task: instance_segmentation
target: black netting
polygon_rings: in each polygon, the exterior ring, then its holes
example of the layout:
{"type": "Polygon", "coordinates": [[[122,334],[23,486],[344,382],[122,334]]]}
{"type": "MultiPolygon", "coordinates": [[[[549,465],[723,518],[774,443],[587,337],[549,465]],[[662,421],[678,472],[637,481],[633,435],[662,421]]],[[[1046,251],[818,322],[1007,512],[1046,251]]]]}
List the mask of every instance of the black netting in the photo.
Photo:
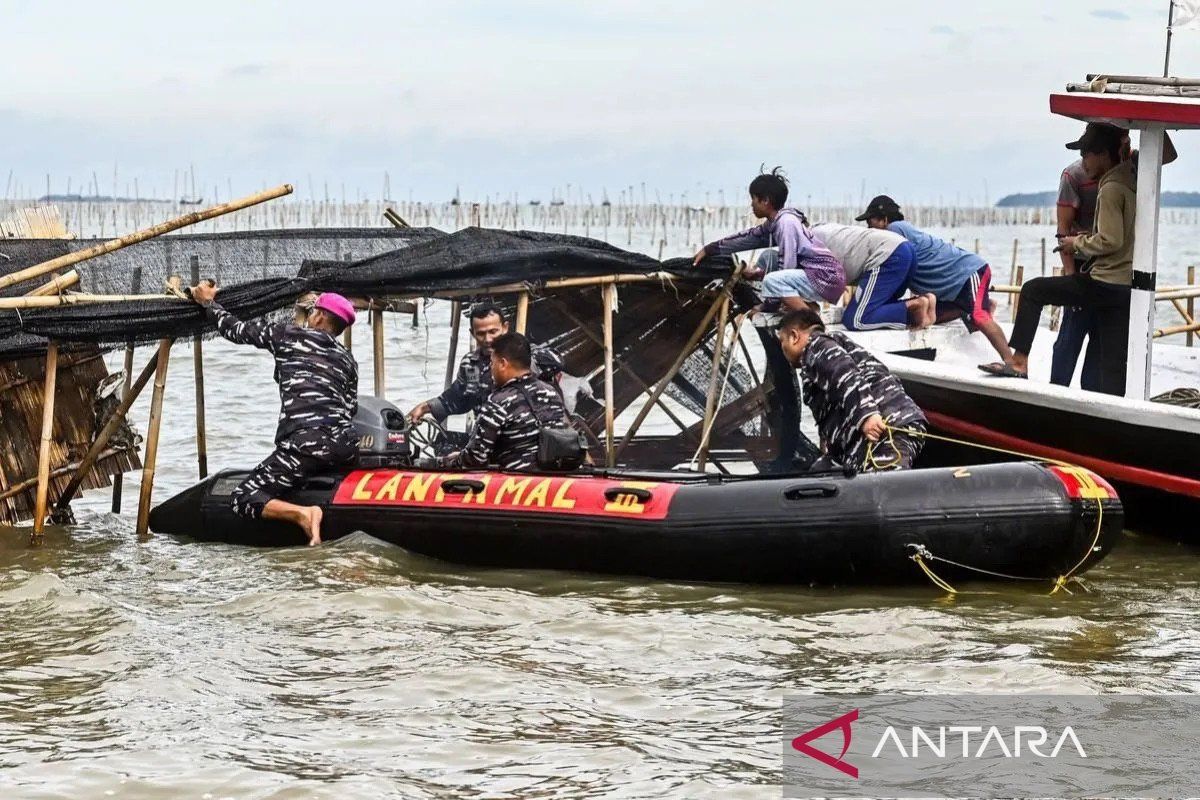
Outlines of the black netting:
{"type": "MultiPolygon", "coordinates": [[[[78,265],[84,291],[96,294],[149,294],[159,291],[169,275],[190,276],[189,257],[199,255],[201,276],[215,278],[222,287],[220,302],[238,317],[251,318],[286,307],[305,291],[335,291],[352,296],[419,295],[448,290],[472,290],[525,281],[535,286],[557,278],[663,271],[704,279],[728,274],[730,264],[724,259],[704,261],[698,270],[685,258],[662,262],[591,239],[565,235],[470,228],[450,235],[429,229],[284,231],[163,237],[78,265]],[[338,253],[380,252],[373,256],[351,262],[338,260],[338,253]]],[[[211,332],[201,311],[192,305],[167,298],[0,312],[0,357],[25,354],[42,349],[46,338],[114,346],[211,332]]],[[[0,252],[11,255],[11,261],[0,261],[0,273],[6,273],[88,244],[84,242],[18,242],[0,241],[0,252]]],[[[35,282],[14,287],[27,292],[35,282]]]]}

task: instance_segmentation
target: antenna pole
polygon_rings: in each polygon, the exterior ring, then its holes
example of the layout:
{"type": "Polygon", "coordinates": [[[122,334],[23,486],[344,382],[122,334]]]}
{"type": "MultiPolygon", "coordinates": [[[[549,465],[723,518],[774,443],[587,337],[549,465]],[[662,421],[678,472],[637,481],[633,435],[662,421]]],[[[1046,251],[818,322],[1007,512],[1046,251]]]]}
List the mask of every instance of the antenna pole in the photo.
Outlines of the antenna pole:
{"type": "Polygon", "coordinates": [[[1172,32],[1173,20],[1173,15],[1175,4],[1174,0],[1171,0],[1169,9],[1168,24],[1166,36],[1166,44],[1164,65],[1163,78],[1169,77],[1169,68],[1173,30],[1172,32]]]}

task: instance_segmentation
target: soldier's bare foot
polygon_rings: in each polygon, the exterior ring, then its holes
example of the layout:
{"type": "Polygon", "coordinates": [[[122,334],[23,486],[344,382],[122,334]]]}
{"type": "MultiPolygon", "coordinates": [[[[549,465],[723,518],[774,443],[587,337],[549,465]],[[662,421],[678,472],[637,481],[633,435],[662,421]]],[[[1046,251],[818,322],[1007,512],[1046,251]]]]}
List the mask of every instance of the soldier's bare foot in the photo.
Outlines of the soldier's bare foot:
{"type": "Polygon", "coordinates": [[[925,321],[921,328],[926,328],[931,326],[937,322],[937,298],[933,293],[928,293],[921,296],[925,299],[926,305],[925,321]]]}
{"type": "Polygon", "coordinates": [[[312,506],[304,509],[304,515],[301,526],[308,538],[308,546],[315,546],[321,544],[321,524],[323,516],[323,512],[320,507],[312,506]]]}

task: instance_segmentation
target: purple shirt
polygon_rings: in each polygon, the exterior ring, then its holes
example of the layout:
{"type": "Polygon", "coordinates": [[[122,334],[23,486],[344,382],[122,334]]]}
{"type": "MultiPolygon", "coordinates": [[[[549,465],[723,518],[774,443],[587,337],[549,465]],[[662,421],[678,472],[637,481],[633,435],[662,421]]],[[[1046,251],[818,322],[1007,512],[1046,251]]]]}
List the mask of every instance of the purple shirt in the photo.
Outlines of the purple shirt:
{"type": "Polygon", "coordinates": [[[837,302],[846,288],[846,278],[843,266],[822,242],[814,236],[797,210],[789,207],[779,211],[774,220],[769,220],[757,226],[706,245],[705,250],[709,255],[726,255],[753,249],[778,246],[780,255],[778,269],[803,269],[819,294],[828,302],[837,302]]]}

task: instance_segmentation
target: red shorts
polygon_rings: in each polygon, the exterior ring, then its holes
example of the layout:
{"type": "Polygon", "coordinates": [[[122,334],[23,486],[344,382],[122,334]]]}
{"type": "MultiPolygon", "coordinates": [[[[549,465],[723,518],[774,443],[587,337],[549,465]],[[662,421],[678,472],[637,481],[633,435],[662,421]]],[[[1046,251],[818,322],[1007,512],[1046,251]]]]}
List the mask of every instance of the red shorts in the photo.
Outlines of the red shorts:
{"type": "Polygon", "coordinates": [[[985,264],[965,282],[958,295],[952,300],[937,303],[940,311],[952,308],[961,312],[964,323],[970,332],[975,332],[983,325],[993,320],[990,308],[990,290],[991,275],[990,266],[985,264]]]}

